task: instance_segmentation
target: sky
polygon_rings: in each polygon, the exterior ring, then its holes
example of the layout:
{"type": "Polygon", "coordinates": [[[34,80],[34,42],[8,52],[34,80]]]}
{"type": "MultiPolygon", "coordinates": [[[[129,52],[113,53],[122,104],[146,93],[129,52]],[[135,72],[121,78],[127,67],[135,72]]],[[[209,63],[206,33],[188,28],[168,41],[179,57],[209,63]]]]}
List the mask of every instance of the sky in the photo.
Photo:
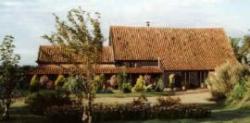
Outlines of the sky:
{"type": "MultiPolygon", "coordinates": [[[[55,21],[52,12],[65,19],[68,10],[79,7],[89,12],[97,12],[101,13],[101,23],[102,31],[106,40],[108,39],[109,26],[113,25],[136,26],[146,26],[146,21],[150,21],[151,26],[161,27],[182,28],[205,27],[220,27],[224,28],[228,36],[235,37],[241,37],[244,35],[249,34],[250,24],[250,18],[249,14],[250,8],[250,0],[0,0],[0,44],[5,35],[13,35],[15,38],[16,52],[21,55],[20,65],[36,65],[36,62],[39,45],[48,45],[49,42],[41,38],[42,35],[49,34],[55,30],[55,21]]],[[[107,40],[105,44],[107,46],[107,40]]]]}

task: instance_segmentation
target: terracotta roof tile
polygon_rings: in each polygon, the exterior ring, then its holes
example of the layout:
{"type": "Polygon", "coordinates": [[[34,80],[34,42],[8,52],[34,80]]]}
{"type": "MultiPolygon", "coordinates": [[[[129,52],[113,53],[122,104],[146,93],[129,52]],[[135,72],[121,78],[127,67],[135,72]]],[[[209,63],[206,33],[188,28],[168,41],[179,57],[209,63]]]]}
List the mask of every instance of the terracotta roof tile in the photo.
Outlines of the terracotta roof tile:
{"type": "MultiPolygon", "coordinates": [[[[84,58],[80,58],[82,57],[79,55],[73,54],[69,54],[62,48],[58,46],[54,46],[50,45],[51,46],[40,46],[38,56],[38,58],[37,62],[40,63],[74,63],[84,63],[84,58]]],[[[103,49],[101,57],[101,62],[107,63],[115,61],[113,59],[113,52],[111,47],[103,47],[103,49]]]]}
{"type": "Polygon", "coordinates": [[[236,62],[236,60],[229,42],[228,38],[225,33],[223,29],[219,28],[165,28],[143,27],[135,27],[117,26],[113,26],[110,31],[111,43],[114,49],[114,60],[155,60],[159,57],[163,66],[167,70],[208,70],[213,69],[217,66],[225,62],[225,61],[236,62]]]}

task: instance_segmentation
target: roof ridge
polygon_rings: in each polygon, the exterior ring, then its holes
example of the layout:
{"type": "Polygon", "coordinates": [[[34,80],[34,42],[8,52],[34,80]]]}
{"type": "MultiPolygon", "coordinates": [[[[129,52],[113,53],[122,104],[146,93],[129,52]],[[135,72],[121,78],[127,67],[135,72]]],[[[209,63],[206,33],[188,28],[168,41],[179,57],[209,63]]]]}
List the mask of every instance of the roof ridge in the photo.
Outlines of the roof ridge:
{"type": "Polygon", "coordinates": [[[224,29],[223,27],[169,27],[155,26],[149,26],[151,27],[143,26],[139,26],[141,25],[135,26],[121,25],[112,25],[111,24],[110,29],[117,28],[126,28],[141,29],[177,29],[190,30],[191,28],[191,30],[195,29],[193,30],[198,29],[206,29],[204,30],[209,29],[221,29],[225,30],[224,29]]]}

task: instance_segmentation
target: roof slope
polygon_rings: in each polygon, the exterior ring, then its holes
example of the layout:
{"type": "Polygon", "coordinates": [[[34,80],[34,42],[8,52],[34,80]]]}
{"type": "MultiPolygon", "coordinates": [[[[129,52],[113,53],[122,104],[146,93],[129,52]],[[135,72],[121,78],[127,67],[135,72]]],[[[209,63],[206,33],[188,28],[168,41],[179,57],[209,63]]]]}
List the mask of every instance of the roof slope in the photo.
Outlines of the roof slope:
{"type": "MultiPolygon", "coordinates": [[[[84,58],[81,58],[81,55],[72,54],[72,53],[70,54],[64,49],[58,46],[40,46],[38,55],[38,59],[37,62],[40,63],[54,63],[84,63],[84,58]]],[[[101,62],[104,63],[114,62],[113,55],[112,51],[113,52],[111,47],[103,47],[101,58],[101,62]]]]}
{"type": "Polygon", "coordinates": [[[157,60],[158,56],[160,58],[164,69],[169,70],[213,70],[217,66],[227,61],[232,62],[236,62],[236,60],[228,39],[223,29],[219,28],[164,28],[142,27],[134,27],[116,26],[112,26],[110,32],[110,37],[114,52],[114,60],[157,60]]]}

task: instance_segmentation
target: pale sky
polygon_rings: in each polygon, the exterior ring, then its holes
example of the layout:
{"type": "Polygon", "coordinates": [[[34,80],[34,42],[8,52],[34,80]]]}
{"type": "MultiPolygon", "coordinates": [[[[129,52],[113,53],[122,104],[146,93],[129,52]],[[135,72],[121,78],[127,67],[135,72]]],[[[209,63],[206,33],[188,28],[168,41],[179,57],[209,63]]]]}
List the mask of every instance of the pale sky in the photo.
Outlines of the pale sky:
{"type": "Polygon", "coordinates": [[[22,56],[21,64],[25,64],[36,65],[35,60],[36,62],[39,45],[50,44],[40,37],[44,34],[47,34],[53,31],[55,22],[52,13],[55,13],[61,17],[65,17],[69,9],[81,6],[85,10],[91,12],[97,12],[101,13],[101,22],[102,30],[106,39],[108,39],[108,33],[110,25],[146,26],[145,21],[151,21],[151,26],[176,28],[180,27],[184,28],[201,27],[223,27],[229,36],[238,37],[249,33],[248,29],[250,29],[250,18],[249,14],[250,10],[250,0],[0,0],[0,43],[5,35],[10,34],[17,38],[15,40],[16,48],[16,52],[22,56]]]}

